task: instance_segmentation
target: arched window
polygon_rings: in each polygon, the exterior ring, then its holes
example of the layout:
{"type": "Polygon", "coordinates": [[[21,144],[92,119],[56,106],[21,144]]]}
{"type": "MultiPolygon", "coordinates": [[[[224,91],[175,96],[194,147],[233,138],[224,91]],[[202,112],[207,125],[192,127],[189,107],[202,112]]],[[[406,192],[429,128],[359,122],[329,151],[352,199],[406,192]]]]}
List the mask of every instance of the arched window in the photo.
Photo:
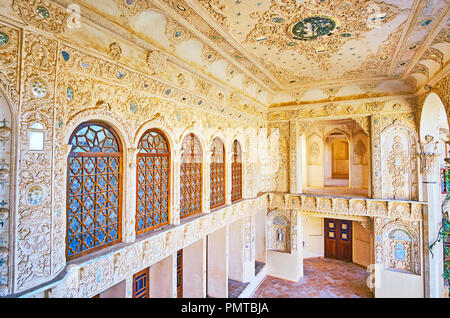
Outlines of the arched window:
{"type": "Polygon", "coordinates": [[[212,153],[210,171],[210,205],[211,209],[218,207],[225,204],[225,150],[224,145],[219,138],[214,138],[211,149],[212,153]]]}
{"type": "Polygon", "coordinates": [[[137,183],[136,216],[136,234],[138,235],[168,224],[169,222],[169,193],[170,159],[170,153],[167,139],[157,130],[149,130],[140,139],[138,147],[141,150],[137,156],[137,183]]]}
{"type": "Polygon", "coordinates": [[[86,122],[77,127],[70,139],[72,148],[68,158],[68,189],[67,200],[68,204],[67,223],[67,257],[73,258],[112,244],[119,241],[121,237],[122,155],[122,151],[118,136],[107,124],[96,122],[86,122]]]}
{"type": "Polygon", "coordinates": [[[182,145],[182,151],[180,173],[180,218],[186,217],[201,212],[201,204],[202,196],[201,192],[202,188],[202,150],[201,145],[197,137],[193,134],[189,134],[184,139],[182,145]]]}
{"type": "Polygon", "coordinates": [[[231,170],[232,168],[232,187],[231,198],[232,202],[242,199],[242,153],[240,144],[236,139],[233,144],[233,152],[231,170]]]}

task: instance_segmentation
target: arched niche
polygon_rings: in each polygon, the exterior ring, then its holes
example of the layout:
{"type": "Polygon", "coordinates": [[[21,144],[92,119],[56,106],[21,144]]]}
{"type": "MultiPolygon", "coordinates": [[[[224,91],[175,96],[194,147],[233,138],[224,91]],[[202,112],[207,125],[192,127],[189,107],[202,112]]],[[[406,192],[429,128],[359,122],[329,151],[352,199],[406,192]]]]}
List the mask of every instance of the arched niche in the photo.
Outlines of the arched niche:
{"type": "Polygon", "coordinates": [[[268,214],[266,223],[267,227],[267,237],[266,242],[267,246],[267,250],[290,253],[291,247],[290,218],[281,211],[273,211],[268,214]]]}
{"type": "Polygon", "coordinates": [[[383,231],[384,259],[384,267],[389,270],[400,271],[420,275],[420,255],[418,234],[408,226],[397,222],[386,225],[383,231]]]}
{"type": "Polygon", "coordinates": [[[437,168],[447,165],[444,159],[449,156],[450,147],[446,143],[449,139],[449,128],[448,119],[443,102],[436,93],[430,93],[426,98],[423,105],[420,120],[420,140],[422,147],[421,151],[430,153],[431,152],[437,151],[440,155],[439,165],[436,165],[437,168]]]}
{"type": "Polygon", "coordinates": [[[349,186],[350,164],[350,139],[347,134],[339,130],[334,129],[334,130],[327,134],[324,140],[324,168],[325,186],[329,185],[332,186],[349,186]]]}

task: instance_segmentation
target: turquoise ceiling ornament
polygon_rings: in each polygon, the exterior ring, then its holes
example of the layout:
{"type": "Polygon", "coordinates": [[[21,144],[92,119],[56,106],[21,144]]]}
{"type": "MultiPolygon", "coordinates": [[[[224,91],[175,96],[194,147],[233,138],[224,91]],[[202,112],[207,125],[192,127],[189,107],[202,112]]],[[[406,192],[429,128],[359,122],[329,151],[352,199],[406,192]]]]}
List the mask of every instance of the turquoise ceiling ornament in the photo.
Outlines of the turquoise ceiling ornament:
{"type": "Polygon", "coordinates": [[[296,23],[292,27],[291,32],[294,39],[299,40],[312,40],[322,36],[329,35],[335,30],[337,26],[336,21],[331,18],[318,16],[306,18],[296,23]]]}
{"type": "Polygon", "coordinates": [[[0,47],[2,46],[6,46],[9,41],[9,37],[6,33],[0,32],[0,47]]]}

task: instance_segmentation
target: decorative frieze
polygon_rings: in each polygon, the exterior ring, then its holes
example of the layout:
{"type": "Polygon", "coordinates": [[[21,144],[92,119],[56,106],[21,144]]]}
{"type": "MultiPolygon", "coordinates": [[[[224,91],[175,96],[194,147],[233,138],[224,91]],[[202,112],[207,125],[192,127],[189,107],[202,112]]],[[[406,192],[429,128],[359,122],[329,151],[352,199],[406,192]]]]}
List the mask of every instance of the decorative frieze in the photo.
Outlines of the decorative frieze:
{"type": "Polygon", "coordinates": [[[270,193],[268,197],[269,199],[269,210],[278,210],[292,209],[300,211],[346,216],[359,216],[378,217],[398,218],[414,220],[422,220],[422,206],[427,203],[420,202],[387,200],[380,200],[365,198],[348,198],[325,196],[302,194],[298,195],[294,194],[284,194],[270,193]]]}

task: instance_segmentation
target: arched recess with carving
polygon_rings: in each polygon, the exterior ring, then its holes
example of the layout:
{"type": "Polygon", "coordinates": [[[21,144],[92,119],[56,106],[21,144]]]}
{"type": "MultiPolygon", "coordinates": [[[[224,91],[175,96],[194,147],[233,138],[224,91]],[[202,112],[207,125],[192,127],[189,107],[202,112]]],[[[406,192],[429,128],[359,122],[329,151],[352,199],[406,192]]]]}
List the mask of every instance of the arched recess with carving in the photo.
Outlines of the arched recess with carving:
{"type": "Polygon", "coordinates": [[[290,253],[291,249],[291,235],[290,230],[291,226],[290,217],[281,211],[276,210],[271,212],[267,215],[266,228],[267,234],[266,245],[266,249],[275,251],[282,252],[290,253]]]}
{"type": "Polygon", "coordinates": [[[122,211],[123,193],[122,189],[123,179],[123,147],[117,134],[111,126],[101,121],[90,121],[81,124],[75,129],[68,142],[73,146],[68,156],[67,199],[67,221],[66,254],[69,259],[75,258],[116,243],[120,242],[122,234],[122,211]]]}
{"type": "Polygon", "coordinates": [[[418,141],[416,132],[406,126],[398,124],[394,124],[384,129],[380,135],[381,157],[381,172],[382,198],[389,199],[395,199],[418,200],[418,141]]]}
{"type": "Polygon", "coordinates": [[[13,248],[15,240],[15,209],[16,203],[15,189],[11,186],[16,183],[17,152],[16,148],[18,133],[17,114],[15,108],[11,107],[13,104],[0,86],[0,146],[1,150],[0,155],[0,181],[1,185],[0,190],[0,257],[3,261],[0,265],[0,297],[5,296],[12,293],[12,283],[14,272],[13,248]]]}
{"type": "Polygon", "coordinates": [[[419,275],[421,274],[420,263],[420,257],[419,236],[417,232],[409,226],[400,222],[390,222],[383,229],[383,248],[384,268],[403,271],[419,275]]]}
{"type": "Polygon", "coordinates": [[[169,143],[163,132],[158,129],[148,129],[140,139],[138,146],[139,152],[137,156],[136,193],[136,234],[139,235],[168,224],[170,219],[170,182],[171,160],[169,143]]]}

